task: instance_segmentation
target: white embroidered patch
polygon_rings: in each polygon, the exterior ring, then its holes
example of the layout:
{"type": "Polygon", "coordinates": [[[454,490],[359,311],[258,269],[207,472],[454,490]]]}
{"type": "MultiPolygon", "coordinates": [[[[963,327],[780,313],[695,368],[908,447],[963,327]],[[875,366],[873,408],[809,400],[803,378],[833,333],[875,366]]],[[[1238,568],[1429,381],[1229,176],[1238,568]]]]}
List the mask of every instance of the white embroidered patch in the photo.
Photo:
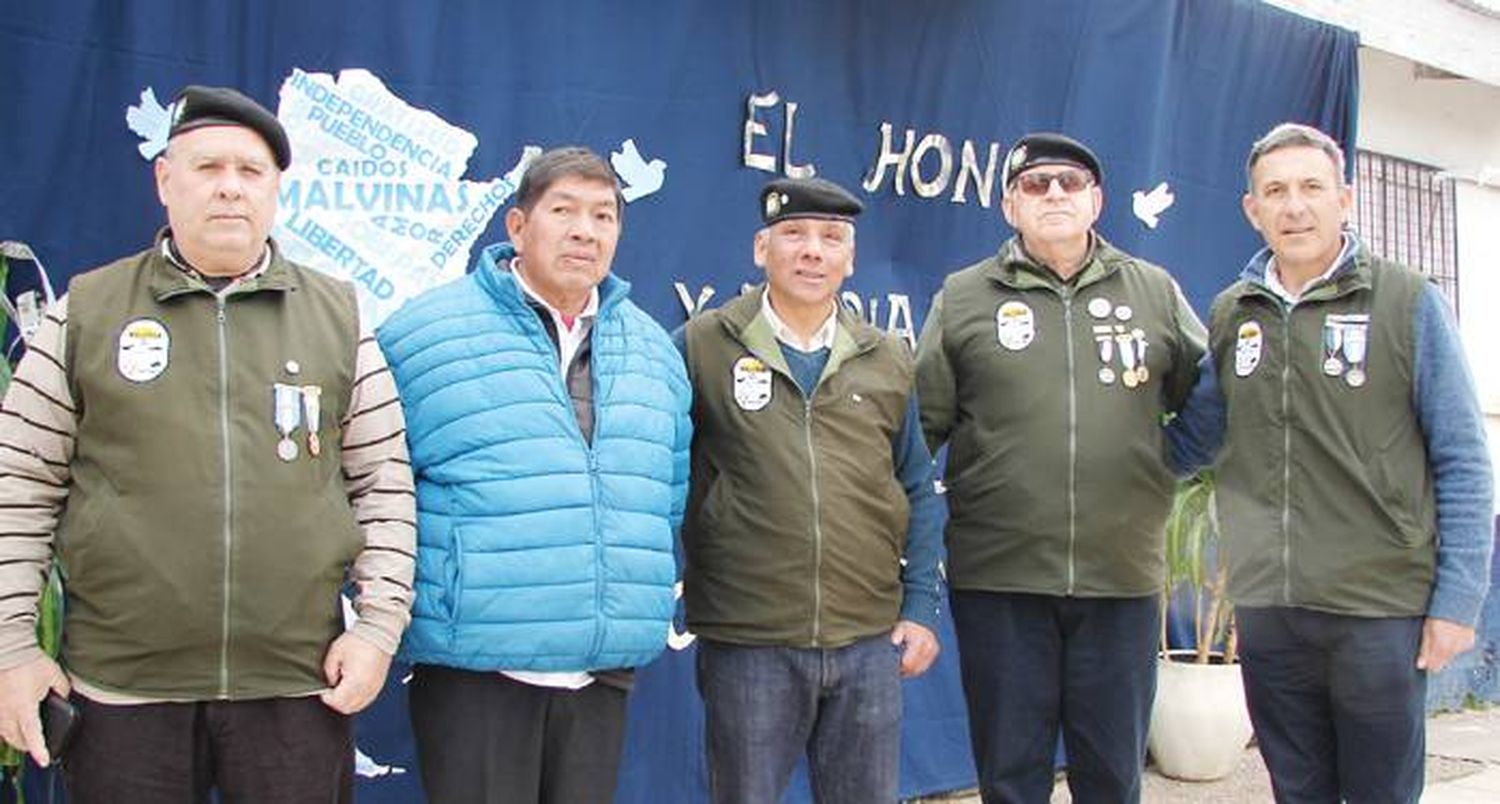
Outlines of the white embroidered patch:
{"type": "Polygon", "coordinates": [[[119,335],[117,355],[117,369],[124,378],[134,383],[144,383],[159,377],[168,366],[170,353],[170,336],[165,326],[155,319],[139,318],[126,324],[119,335]]]}

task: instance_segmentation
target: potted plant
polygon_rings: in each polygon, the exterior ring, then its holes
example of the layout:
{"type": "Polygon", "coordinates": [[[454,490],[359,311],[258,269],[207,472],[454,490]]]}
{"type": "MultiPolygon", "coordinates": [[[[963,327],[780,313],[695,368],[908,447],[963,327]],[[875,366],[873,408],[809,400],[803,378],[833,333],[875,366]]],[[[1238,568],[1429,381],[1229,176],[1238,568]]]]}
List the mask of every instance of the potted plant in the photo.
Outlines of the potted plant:
{"type": "Polygon", "coordinates": [[[1215,483],[1211,472],[1180,482],[1166,526],[1166,580],[1163,587],[1162,652],[1148,738],[1149,751],[1160,773],[1173,778],[1204,781],[1225,777],[1235,768],[1252,733],[1238,664],[1232,606],[1227,595],[1228,569],[1218,547],[1218,529],[1214,503],[1215,483]],[[1186,607],[1192,627],[1193,647],[1174,651],[1169,644],[1166,611],[1173,600],[1186,607]]]}

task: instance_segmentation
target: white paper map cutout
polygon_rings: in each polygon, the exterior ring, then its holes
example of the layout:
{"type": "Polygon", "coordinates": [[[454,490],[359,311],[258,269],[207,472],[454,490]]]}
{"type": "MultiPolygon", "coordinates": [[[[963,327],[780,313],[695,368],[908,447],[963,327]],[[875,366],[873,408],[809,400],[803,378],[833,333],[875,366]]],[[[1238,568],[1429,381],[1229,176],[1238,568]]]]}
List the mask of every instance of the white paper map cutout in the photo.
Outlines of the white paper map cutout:
{"type": "Polygon", "coordinates": [[[334,79],[330,74],[293,71],[280,88],[277,113],[292,143],[293,163],[283,176],[274,236],[288,258],[356,284],[364,326],[375,327],[410,297],[464,274],[475,241],[513,192],[527,161],[540,151],[528,146],[506,177],[477,182],[461,178],[479,141],[473,134],[399,98],[368,70],[347,68],[334,79]]]}

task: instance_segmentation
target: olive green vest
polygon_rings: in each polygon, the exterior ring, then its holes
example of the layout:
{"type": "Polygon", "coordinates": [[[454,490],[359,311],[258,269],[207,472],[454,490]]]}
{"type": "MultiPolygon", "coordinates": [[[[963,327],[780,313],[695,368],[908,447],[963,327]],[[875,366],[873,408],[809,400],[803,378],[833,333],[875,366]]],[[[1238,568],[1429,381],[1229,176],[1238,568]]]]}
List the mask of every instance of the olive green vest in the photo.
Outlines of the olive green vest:
{"type": "Polygon", "coordinates": [[[219,303],[204,284],[163,259],[159,246],[74,278],[70,284],[65,366],[79,417],[71,488],[56,535],[67,595],[62,659],[71,671],[98,687],[142,697],[176,699],[246,699],[307,693],[327,686],[321,671],[322,654],[343,628],[338,591],[363,541],[345,491],[339,424],[347,413],[358,334],[353,288],[274,256],[268,268],[219,303]],[[273,383],[322,387],[318,456],[311,455],[306,424],[292,435],[298,451],[292,461],[278,458],[279,434],[273,420],[273,383]]]}
{"type": "Polygon", "coordinates": [[[1158,592],[1164,576],[1164,526],[1175,484],[1165,461],[1164,411],[1176,409],[1191,386],[1202,349],[1201,325],[1183,307],[1171,277],[1161,268],[1136,259],[1098,238],[1093,253],[1070,284],[1030,260],[1013,238],[995,256],[948,276],[934,310],[941,331],[923,334],[923,349],[942,349],[955,381],[951,393],[919,383],[918,393],[924,412],[940,409],[952,420],[945,480],[950,516],[946,532],[949,583],[956,589],[1093,597],[1145,596],[1158,592]],[[1145,376],[1131,376],[1124,349],[1138,359],[1143,339],[1145,376]]]}
{"type": "Polygon", "coordinates": [[[1361,247],[1352,263],[1325,283],[1313,285],[1291,310],[1265,287],[1242,280],[1227,288],[1214,302],[1211,320],[1211,346],[1228,412],[1225,446],[1218,463],[1218,512],[1229,559],[1231,595],[1245,606],[1296,606],[1355,616],[1415,616],[1425,613],[1434,574],[1436,520],[1433,483],[1413,402],[1414,318],[1424,279],[1399,265],[1370,257],[1361,247]],[[1353,366],[1344,342],[1351,316],[1367,316],[1362,381],[1349,382],[1353,366]]]}
{"type": "Polygon", "coordinates": [[[694,391],[691,491],[683,530],[686,613],[690,629],[703,637],[741,644],[837,647],[892,628],[902,601],[901,564],[908,524],[908,500],[893,467],[892,444],[903,423],[913,378],[908,347],[840,308],[837,337],[816,390],[806,399],[789,371],[770,326],[760,314],[761,288],[691,319],[686,327],[687,363],[694,391]]]}

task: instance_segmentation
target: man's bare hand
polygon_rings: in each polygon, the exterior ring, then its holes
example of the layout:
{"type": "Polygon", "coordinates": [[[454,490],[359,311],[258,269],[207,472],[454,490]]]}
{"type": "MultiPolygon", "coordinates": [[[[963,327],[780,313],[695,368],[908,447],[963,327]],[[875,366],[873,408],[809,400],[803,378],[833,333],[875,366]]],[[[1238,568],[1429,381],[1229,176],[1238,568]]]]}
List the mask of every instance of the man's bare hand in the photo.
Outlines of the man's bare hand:
{"type": "Polygon", "coordinates": [[[362,710],[372,703],[382,688],[391,662],[391,656],[364,639],[346,631],[334,641],[327,652],[323,665],[325,676],[331,688],[320,695],[323,704],[342,714],[351,715],[362,710]]]}
{"type": "Polygon", "coordinates": [[[1473,647],[1476,634],[1474,628],[1450,621],[1429,617],[1424,621],[1419,652],[1416,662],[1417,668],[1432,673],[1442,670],[1452,659],[1473,647]]]}
{"type": "Polygon", "coordinates": [[[0,672],[0,739],[28,753],[37,765],[44,767],[50,764],[51,758],[45,746],[39,714],[39,705],[50,689],[64,696],[69,694],[70,686],[66,675],[54,660],[46,656],[40,656],[25,663],[0,672]]]}
{"type": "Polygon", "coordinates": [[[933,632],[924,626],[910,620],[900,620],[891,633],[891,643],[902,647],[901,674],[902,678],[912,678],[922,674],[930,667],[940,651],[939,641],[933,632]]]}

